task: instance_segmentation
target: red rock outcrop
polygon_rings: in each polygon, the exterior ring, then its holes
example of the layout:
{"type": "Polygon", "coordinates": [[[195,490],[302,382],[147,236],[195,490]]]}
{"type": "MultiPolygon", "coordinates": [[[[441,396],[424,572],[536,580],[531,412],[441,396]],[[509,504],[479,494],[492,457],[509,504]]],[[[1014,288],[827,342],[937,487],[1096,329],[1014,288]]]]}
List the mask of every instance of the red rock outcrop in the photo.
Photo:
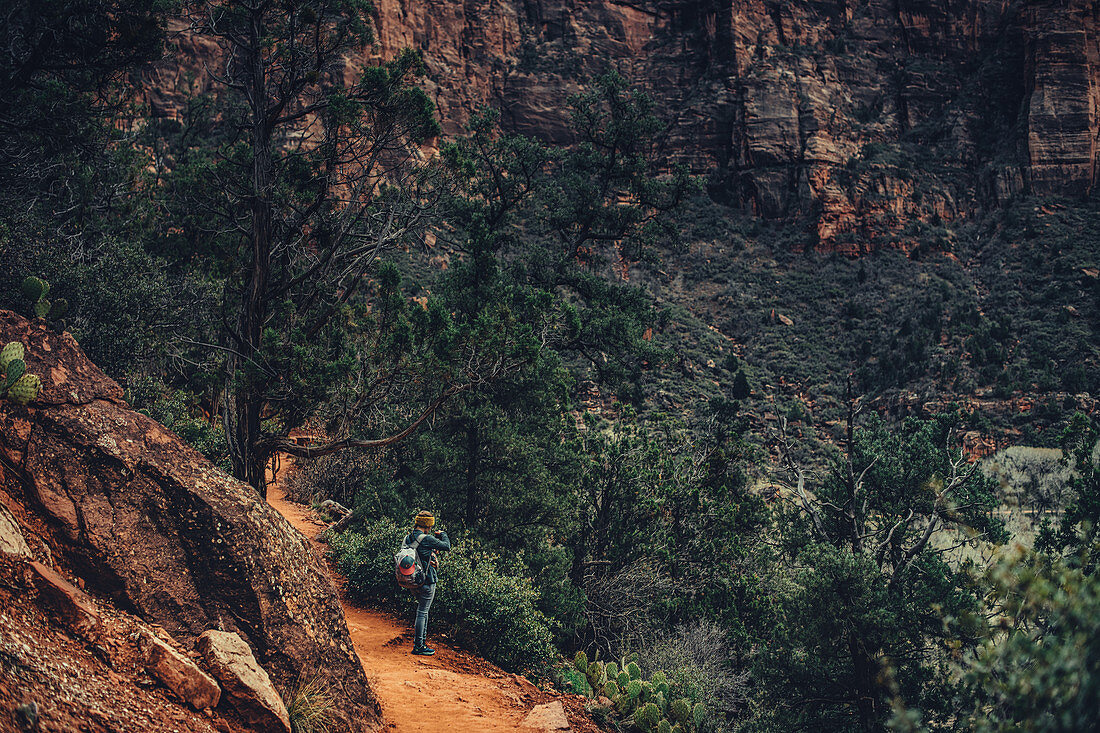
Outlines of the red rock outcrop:
{"type": "Polygon", "coordinates": [[[186,656],[177,651],[168,643],[150,632],[144,632],[139,635],[138,643],[144,657],[146,671],[161,682],[178,697],[196,710],[217,707],[221,697],[221,689],[211,676],[202,670],[186,656]]]}
{"type": "MultiPolygon", "coordinates": [[[[809,217],[820,248],[857,252],[881,245],[910,246],[904,231],[911,223],[937,223],[971,215],[1021,193],[1076,195],[1091,191],[1097,179],[1100,89],[1100,8],[1089,0],[1038,0],[1021,5],[1010,0],[792,0],[537,0],[379,0],[375,4],[376,45],[362,50],[352,63],[373,63],[408,46],[422,51],[430,73],[426,87],[437,103],[446,133],[458,133],[473,110],[484,103],[499,108],[506,128],[556,142],[568,141],[568,98],[598,73],[614,67],[653,93],[662,116],[670,121],[667,154],[708,176],[714,196],[769,218],[809,217]]],[[[151,72],[145,82],[154,114],[171,115],[183,107],[182,93],[210,90],[208,69],[217,67],[218,51],[208,40],[180,31],[171,62],[151,72]]]]}
{"type": "Polygon", "coordinates": [[[28,408],[0,405],[0,455],[7,470],[18,472],[23,507],[44,517],[50,544],[92,591],[110,598],[148,622],[159,624],[187,648],[207,629],[234,631],[244,638],[281,693],[286,695],[300,678],[321,675],[331,683],[340,720],[335,730],[373,730],[380,722],[380,712],[352,646],[334,588],[305,539],[245,485],[220,472],[168,430],[125,405],[120,387],[90,363],[69,334],[59,335],[7,311],[0,311],[0,341],[21,340],[27,347],[28,370],[43,377],[43,393],[28,408]]]}

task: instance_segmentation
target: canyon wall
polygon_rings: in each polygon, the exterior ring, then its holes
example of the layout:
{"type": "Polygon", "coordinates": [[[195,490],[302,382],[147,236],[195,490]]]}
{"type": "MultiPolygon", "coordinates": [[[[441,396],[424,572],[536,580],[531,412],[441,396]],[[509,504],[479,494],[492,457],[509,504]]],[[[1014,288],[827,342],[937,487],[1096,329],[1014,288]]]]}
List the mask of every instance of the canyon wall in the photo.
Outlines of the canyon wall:
{"type": "MultiPolygon", "coordinates": [[[[769,219],[805,219],[816,248],[857,253],[883,246],[908,247],[931,228],[995,207],[1018,194],[1081,196],[1091,194],[1097,178],[1098,84],[1100,77],[1100,4],[1083,0],[444,0],[376,0],[373,19],[376,41],[349,60],[349,68],[390,58],[405,46],[422,51],[430,75],[425,86],[438,107],[445,134],[459,134],[471,113],[483,104],[499,108],[505,129],[554,142],[569,141],[568,98],[598,74],[613,67],[652,93],[668,126],[666,155],[706,176],[713,198],[769,219]]],[[[185,105],[184,94],[211,89],[210,69],[219,67],[217,45],[188,31],[183,20],[172,23],[173,58],[144,79],[153,115],[172,116],[185,105]]]]}
{"type": "Polygon", "coordinates": [[[1097,177],[1097,87],[1100,74],[1100,9],[1094,2],[979,0],[630,0],[378,0],[376,16],[378,43],[371,53],[387,58],[406,46],[422,50],[430,72],[429,89],[438,104],[446,132],[455,134],[478,104],[497,106],[508,129],[553,141],[568,140],[567,98],[596,74],[612,66],[648,89],[671,124],[667,154],[708,176],[712,196],[768,218],[807,217],[820,248],[856,252],[884,245],[905,247],[913,232],[993,207],[1018,194],[1081,196],[1091,193],[1097,177]]]}

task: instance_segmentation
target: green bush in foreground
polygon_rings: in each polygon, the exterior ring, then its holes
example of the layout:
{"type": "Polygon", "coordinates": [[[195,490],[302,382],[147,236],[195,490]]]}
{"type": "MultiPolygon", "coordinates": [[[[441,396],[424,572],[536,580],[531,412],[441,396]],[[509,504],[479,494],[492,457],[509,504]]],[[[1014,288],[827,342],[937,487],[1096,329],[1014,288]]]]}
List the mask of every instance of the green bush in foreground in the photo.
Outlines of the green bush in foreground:
{"type": "Polygon", "coordinates": [[[973,730],[991,733],[1020,730],[1035,731],[1087,730],[1095,725],[1100,693],[1100,576],[1089,574],[1057,558],[1024,553],[995,565],[989,574],[993,589],[991,596],[998,626],[986,643],[974,653],[963,680],[968,693],[963,699],[976,701],[970,720],[973,730]]]}
{"type": "MultiPolygon", "coordinates": [[[[476,542],[456,543],[456,549],[441,555],[440,582],[431,611],[430,621],[433,631],[445,626],[458,642],[473,649],[490,661],[508,670],[535,668],[549,661],[555,653],[549,619],[535,607],[537,593],[529,579],[502,574],[501,569],[516,566],[512,558],[502,558],[481,548],[476,542]]],[[[408,531],[387,518],[365,526],[362,531],[344,533],[330,538],[331,551],[339,569],[348,579],[349,590],[354,597],[411,615],[414,597],[396,585],[393,576],[393,552],[408,531]]]]}

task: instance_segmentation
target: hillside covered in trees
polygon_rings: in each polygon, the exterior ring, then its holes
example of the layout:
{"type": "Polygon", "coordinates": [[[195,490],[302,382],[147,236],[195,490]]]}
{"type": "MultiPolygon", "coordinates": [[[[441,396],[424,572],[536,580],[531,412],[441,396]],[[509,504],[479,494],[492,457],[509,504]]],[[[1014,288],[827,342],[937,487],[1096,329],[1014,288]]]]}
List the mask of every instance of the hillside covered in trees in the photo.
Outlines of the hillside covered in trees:
{"type": "MultiPolygon", "coordinates": [[[[431,622],[499,667],[586,697],[589,716],[608,731],[1089,730],[1100,702],[1100,585],[1095,564],[1100,503],[1100,211],[1096,198],[1099,11],[1093,2],[550,2],[166,2],[17,0],[0,21],[0,305],[53,334],[67,333],[125,393],[111,396],[164,426],[264,501],[274,468],[295,460],[287,494],[305,504],[348,507],[326,538],[351,596],[376,608],[407,610],[407,594],[392,582],[392,554],[417,511],[430,508],[456,541],[431,622]]],[[[43,372],[42,355],[13,349],[0,358],[1,411],[30,423],[58,376],[43,372]]],[[[353,730],[355,712],[345,709],[332,725],[353,730]]]]}

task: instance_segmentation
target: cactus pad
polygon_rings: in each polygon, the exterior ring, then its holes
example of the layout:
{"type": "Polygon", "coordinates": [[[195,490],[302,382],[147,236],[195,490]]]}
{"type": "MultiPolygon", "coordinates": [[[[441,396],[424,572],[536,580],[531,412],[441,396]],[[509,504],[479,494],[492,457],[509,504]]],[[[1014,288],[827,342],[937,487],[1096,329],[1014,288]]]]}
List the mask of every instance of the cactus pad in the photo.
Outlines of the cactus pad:
{"type": "Polygon", "coordinates": [[[19,405],[26,405],[37,397],[41,390],[41,382],[39,376],[32,374],[23,374],[9,389],[6,395],[7,400],[19,405]]]}
{"type": "Polygon", "coordinates": [[[603,695],[612,699],[616,697],[620,691],[616,682],[612,681],[607,681],[603,687],[603,695]]]}
{"type": "Polygon", "coordinates": [[[659,722],[657,729],[657,733],[672,733],[672,727],[667,720],[663,719],[659,722]]]}
{"type": "Polygon", "coordinates": [[[34,276],[31,276],[24,279],[22,286],[22,290],[25,296],[29,299],[36,302],[45,297],[49,291],[49,285],[46,281],[34,276]]]}
{"type": "Polygon", "coordinates": [[[692,716],[694,724],[697,729],[701,728],[706,718],[706,709],[703,703],[698,703],[694,706],[692,716]]]}
{"type": "Polygon", "coordinates": [[[574,664],[578,671],[585,673],[587,672],[588,663],[587,656],[584,651],[578,651],[574,658],[574,664]]]}
{"type": "Polygon", "coordinates": [[[616,680],[620,688],[626,689],[624,688],[629,684],[630,680],[629,674],[625,671],[620,671],[617,676],[616,680]]]}
{"type": "MultiPolygon", "coordinates": [[[[646,730],[654,730],[658,725],[660,718],[659,709],[652,703],[648,703],[638,710],[640,714],[646,730]]],[[[636,721],[639,714],[636,712],[636,721]]]]}
{"type": "Polygon", "coordinates": [[[639,665],[635,662],[630,662],[627,667],[627,671],[629,675],[632,680],[639,680],[641,677],[641,671],[639,665]]]}
{"type": "Polygon", "coordinates": [[[680,723],[687,724],[692,721],[692,710],[690,701],[686,698],[680,698],[672,702],[670,710],[673,718],[680,723]]]}
{"type": "Polygon", "coordinates": [[[21,359],[15,359],[6,366],[5,375],[5,379],[0,384],[0,390],[5,390],[13,386],[15,382],[21,378],[25,374],[26,370],[25,362],[21,359]]]}
{"type": "Polygon", "coordinates": [[[22,342],[10,342],[0,350],[0,371],[4,371],[13,360],[22,360],[25,355],[25,350],[22,342]]]}

